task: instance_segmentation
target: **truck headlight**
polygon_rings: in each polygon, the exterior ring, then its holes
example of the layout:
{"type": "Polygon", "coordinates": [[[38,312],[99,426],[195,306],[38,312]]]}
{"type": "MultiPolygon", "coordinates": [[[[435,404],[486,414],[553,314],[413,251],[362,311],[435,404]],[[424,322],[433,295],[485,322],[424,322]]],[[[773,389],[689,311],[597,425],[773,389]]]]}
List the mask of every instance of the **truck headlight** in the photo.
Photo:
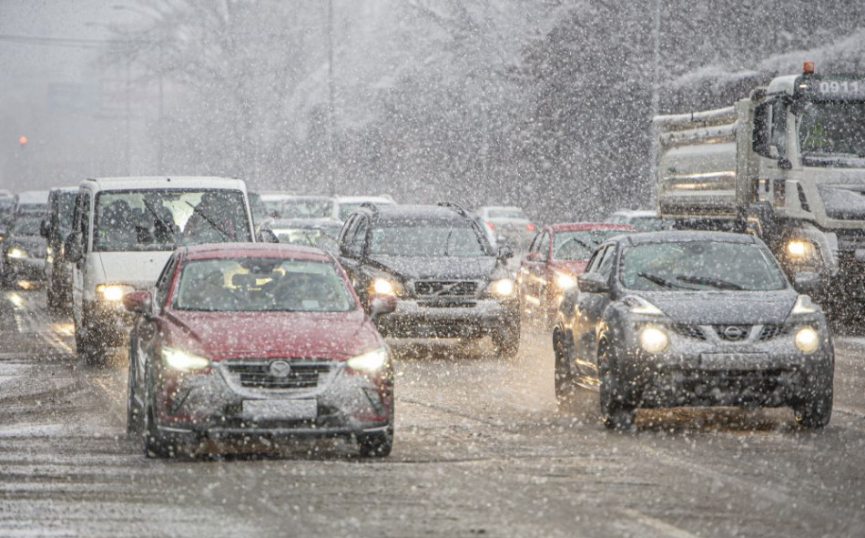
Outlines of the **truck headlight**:
{"type": "Polygon", "coordinates": [[[576,278],[572,275],[567,273],[556,272],[555,277],[555,282],[559,289],[563,290],[567,290],[572,288],[576,286],[577,282],[576,278]]]}
{"type": "Polygon", "coordinates": [[[641,346],[646,352],[654,354],[664,351],[669,346],[669,339],[666,333],[660,328],[653,326],[647,326],[641,330],[639,337],[641,346]]]}
{"type": "Polygon", "coordinates": [[[29,254],[23,249],[18,247],[11,247],[7,252],[7,258],[14,259],[21,259],[28,258],[29,254]]]}
{"type": "Polygon", "coordinates": [[[505,278],[496,280],[490,283],[490,287],[489,288],[492,293],[500,297],[509,297],[513,295],[515,291],[515,284],[513,279],[509,278],[505,278]]]}
{"type": "Polygon", "coordinates": [[[372,372],[381,369],[387,362],[390,357],[386,348],[379,348],[351,358],[347,360],[346,365],[353,370],[365,372],[372,372]]]}
{"type": "Polygon", "coordinates": [[[123,296],[127,293],[134,291],[133,287],[127,285],[111,284],[101,284],[96,287],[97,294],[103,301],[112,302],[118,302],[122,300],[123,296]]]}
{"type": "Polygon", "coordinates": [[[819,333],[812,327],[806,326],[799,329],[794,336],[794,342],[797,348],[804,353],[807,354],[813,353],[819,346],[819,333]]]}
{"type": "Polygon", "coordinates": [[[786,252],[791,258],[798,259],[805,259],[813,257],[815,252],[815,247],[810,241],[798,239],[789,240],[786,246],[786,252]]]}
{"type": "Polygon", "coordinates": [[[185,372],[189,372],[206,369],[210,366],[210,360],[204,357],[178,349],[169,347],[163,347],[161,352],[163,364],[167,367],[174,370],[185,372]]]}

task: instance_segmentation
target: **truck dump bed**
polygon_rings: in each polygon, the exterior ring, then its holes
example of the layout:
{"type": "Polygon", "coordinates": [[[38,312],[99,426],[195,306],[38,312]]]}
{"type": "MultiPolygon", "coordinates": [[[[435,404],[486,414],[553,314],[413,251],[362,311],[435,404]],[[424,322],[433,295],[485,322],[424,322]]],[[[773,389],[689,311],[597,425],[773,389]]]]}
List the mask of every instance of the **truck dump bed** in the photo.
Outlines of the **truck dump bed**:
{"type": "Polygon", "coordinates": [[[658,208],[660,216],[675,217],[705,217],[712,218],[737,216],[736,181],[737,168],[736,147],[737,112],[734,107],[689,114],[658,116],[653,119],[659,150],[658,175],[658,208]]]}

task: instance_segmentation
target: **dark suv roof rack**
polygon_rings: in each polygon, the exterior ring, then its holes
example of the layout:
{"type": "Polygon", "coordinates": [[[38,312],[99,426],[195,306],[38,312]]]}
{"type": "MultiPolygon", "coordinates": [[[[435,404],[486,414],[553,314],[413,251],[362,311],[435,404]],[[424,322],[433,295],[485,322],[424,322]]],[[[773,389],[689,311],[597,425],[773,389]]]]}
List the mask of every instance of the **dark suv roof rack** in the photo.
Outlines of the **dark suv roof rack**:
{"type": "Polygon", "coordinates": [[[453,210],[461,216],[468,219],[473,219],[472,215],[468,211],[458,204],[453,202],[448,202],[440,202],[436,205],[443,207],[453,210]]]}

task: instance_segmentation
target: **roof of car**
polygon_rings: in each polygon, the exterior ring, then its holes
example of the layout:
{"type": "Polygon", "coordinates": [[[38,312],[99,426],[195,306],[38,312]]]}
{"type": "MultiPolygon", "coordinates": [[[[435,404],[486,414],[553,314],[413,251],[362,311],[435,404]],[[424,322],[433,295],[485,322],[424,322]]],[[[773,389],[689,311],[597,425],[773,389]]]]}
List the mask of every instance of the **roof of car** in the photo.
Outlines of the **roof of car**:
{"type": "Polygon", "coordinates": [[[605,230],[622,231],[626,232],[630,231],[632,232],[636,230],[632,225],[597,222],[580,222],[578,223],[562,223],[554,224],[550,226],[554,232],[575,231],[605,230]]]}
{"type": "Polygon", "coordinates": [[[270,221],[265,225],[271,228],[276,227],[299,227],[304,228],[327,227],[340,228],[344,225],[341,221],[325,218],[295,218],[293,219],[275,219],[270,221]]]}
{"type": "Polygon", "coordinates": [[[333,198],[339,203],[350,204],[368,202],[384,205],[395,205],[395,201],[389,196],[373,195],[367,196],[337,196],[333,198]]]}
{"type": "Polygon", "coordinates": [[[690,241],[712,241],[747,244],[754,244],[759,241],[753,236],[748,234],[740,234],[725,232],[695,231],[661,231],[655,232],[632,234],[621,236],[617,241],[629,241],[632,245],[648,243],[665,242],[690,241]]]}
{"type": "Polygon", "coordinates": [[[245,257],[267,257],[291,259],[299,259],[324,262],[332,260],[330,256],[319,249],[289,244],[261,243],[216,243],[214,244],[206,244],[184,247],[188,259],[225,259],[245,257]]]}
{"type": "Polygon", "coordinates": [[[51,188],[49,192],[70,193],[74,194],[78,191],[79,187],[77,186],[69,186],[67,187],[55,187],[51,188]]]}
{"type": "Polygon", "coordinates": [[[620,210],[613,213],[613,215],[629,217],[630,218],[657,218],[658,216],[657,212],[653,210],[620,210]]]}
{"type": "Polygon", "coordinates": [[[19,205],[30,204],[47,204],[48,201],[49,191],[28,191],[22,192],[17,195],[17,202],[19,205]]]}
{"type": "Polygon", "coordinates": [[[228,189],[245,190],[245,181],[238,179],[207,176],[142,176],[138,177],[122,177],[88,178],[83,181],[81,185],[95,185],[98,190],[127,190],[150,189],[228,189]]]}
{"type": "Polygon", "coordinates": [[[383,205],[376,208],[375,213],[377,220],[398,221],[435,220],[443,221],[466,222],[472,222],[476,216],[468,213],[462,214],[456,209],[451,207],[435,205],[383,205]]]}

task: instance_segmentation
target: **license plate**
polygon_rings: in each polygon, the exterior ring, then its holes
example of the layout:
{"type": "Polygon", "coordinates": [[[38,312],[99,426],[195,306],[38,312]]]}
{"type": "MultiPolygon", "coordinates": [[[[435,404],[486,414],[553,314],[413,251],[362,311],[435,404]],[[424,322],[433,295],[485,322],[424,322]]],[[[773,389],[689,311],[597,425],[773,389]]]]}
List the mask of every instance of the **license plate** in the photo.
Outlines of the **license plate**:
{"type": "Polygon", "coordinates": [[[253,419],[266,420],[302,420],[313,419],[317,417],[317,401],[313,399],[298,399],[294,400],[249,400],[243,401],[242,407],[243,415],[253,419]]]}
{"type": "Polygon", "coordinates": [[[709,370],[759,370],[765,368],[765,364],[769,356],[764,353],[705,353],[701,355],[701,368],[709,370]]]}

